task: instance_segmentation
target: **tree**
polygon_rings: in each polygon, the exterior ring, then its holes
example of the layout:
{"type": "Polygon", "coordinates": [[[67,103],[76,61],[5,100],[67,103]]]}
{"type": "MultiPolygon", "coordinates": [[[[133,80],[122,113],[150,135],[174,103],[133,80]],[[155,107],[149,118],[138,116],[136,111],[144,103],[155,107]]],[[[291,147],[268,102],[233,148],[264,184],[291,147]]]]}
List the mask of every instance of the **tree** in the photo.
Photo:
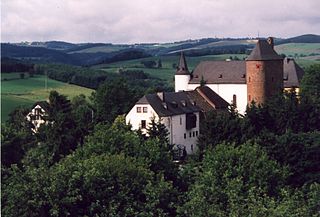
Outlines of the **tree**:
{"type": "Polygon", "coordinates": [[[173,147],[169,147],[169,137],[168,139],[169,133],[165,125],[161,123],[161,121],[160,119],[156,122],[154,118],[153,118],[149,124],[148,128],[147,129],[147,134],[148,134],[150,139],[158,139],[162,146],[166,148],[168,148],[169,151],[173,147]]]}
{"type": "Polygon", "coordinates": [[[20,73],[20,78],[23,79],[25,78],[25,74],[24,73],[20,73]]]}
{"type": "Polygon", "coordinates": [[[308,97],[314,101],[315,103],[320,104],[320,64],[313,64],[315,65],[311,65],[306,71],[301,82],[301,94],[304,96],[308,97]]]}
{"type": "Polygon", "coordinates": [[[96,122],[104,121],[112,123],[115,118],[119,115],[123,114],[129,111],[138,98],[133,91],[129,88],[125,80],[120,79],[118,80],[111,81],[103,84],[99,87],[93,97],[93,101],[96,112],[96,122]]]}
{"type": "Polygon", "coordinates": [[[96,156],[92,156],[88,158],[77,158],[80,156],[70,156],[50,168],[34,168],[30,167],[24,172],[15,168],[8,172],[11,177],[5,177],[2,194],[2,213],[6,216],[114,216],[167,216],[166,204],[172,188],[171,183],[165,182],[161,176],[156,178],[155,174],[148,169],[146,165],[138,160],[122,155],[113,155],[103,154],[96,156]]]}
{"type": "Polygon", "coordinates": [[[162,68],[162,63],[161,59],[159,59],[157,65],[158,68],[162,68]]]}
{"type": "Polygon", "coordinates": [[[270,160],[266,153],[257,145],[248,143],[237,147],[231,144],[220,144],[210,151],[206,152],[200,174],[188,193],[188,201],[181,208],[181,213],[186,216],[276,216],[280,209],[284,214],[279,216],[292,216],[306,210],[306,207],[290,205],[288,203],[298,204],[305,200],[295,200],[294,195],[292,195],[290,190],[285,190],[285,180],[288,175],[286,168],[281,167],[277,162],[270,160]],[[283,196],[284,192],[287,192],[287,196],[283,196]],[[289,206],[293,208],[292,210],[288,209],[289,206]]]}

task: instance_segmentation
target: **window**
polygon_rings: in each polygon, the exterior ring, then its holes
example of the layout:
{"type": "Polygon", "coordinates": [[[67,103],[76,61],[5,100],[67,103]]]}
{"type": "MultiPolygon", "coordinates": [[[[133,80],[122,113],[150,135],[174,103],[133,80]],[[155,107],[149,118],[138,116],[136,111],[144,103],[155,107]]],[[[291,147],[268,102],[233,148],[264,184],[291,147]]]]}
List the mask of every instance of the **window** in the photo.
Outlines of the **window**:
{"type": "Polygon", "coordinates": [[[137,113],[141,113],[141,107],[137,107],[137,113]]]}
{"type": "Polygon", "coordinates": [[[180,125],[182,125],[182,117],[180,115],[180,125]]]}
{"type": "Polygon", "coordinates": [[[143,107],[143,113],[147,113],[147,107],[143,107]]]}
{"type": "Polygon", "coordinates": [[[191,144],[191,150],[193,153],[193,144],[191,144]]]}
{"type": "Polygon", "coordinates": [[[272,77],[272,81],[274,81],[274,77],[272,77]]]}
{"type": "Polygon", "coordinates": [[[186,139],[186,133],[184,133],[184,139],[186,139]]]}
{"type": "Polygon", "coordinates": [[[251,101],[251,95],[248,96],[249,100],[249,104],[251,101]]]}
{"type": "Polygon", "coordinates": [[[35,109],[35,120],[40,120],[41,109],[40,108],[36,108],[38,109],[35,109]]]}
{"type": "Polygon", "coordinates": [[[198,131],[196,131],[196,136],[198,136],[198,131]]]}
{"type": "Polygon", "coordinates": [[[195,137],[195,131],[193,131],[193,137],[195,137]]]}
{"type": "Polygon", "coordinates": [[[146,128],[146,120],[141,120],[141,128],[144,129],[146,128]]]}
{"type": "Polygon", "coordinates": [[[251,77],[249,77],[249,82],[251,82],[251,77]]]}
{"type": "Polygon", "coordinates": [[[190,131],[189,136],[190,137],[192,137],[192,133],[190,131]]]}

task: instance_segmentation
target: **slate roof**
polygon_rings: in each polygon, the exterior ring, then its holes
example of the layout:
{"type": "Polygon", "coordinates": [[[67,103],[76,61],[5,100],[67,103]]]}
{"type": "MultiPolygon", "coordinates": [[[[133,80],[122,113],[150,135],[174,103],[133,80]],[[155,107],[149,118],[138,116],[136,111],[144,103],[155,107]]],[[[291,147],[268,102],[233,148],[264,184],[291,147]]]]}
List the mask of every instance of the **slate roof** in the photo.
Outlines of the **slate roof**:
{"type": "Polygon", "coordinates": [[[282,60],[283,58],[275,52],[271,45],[265,40],[258,40],[258,41],[255,47],[252,51],[251,53],[246,60],[248,61],[261,60],[282,60]]]}
{"type": "Polygon", "coordinates": [[[202,79],[208,84],[245,84],[246,82],[245,73],[246,75],[246,65],[245,61],[203,61],[197,65],[197,66],[194,70],[192,79],[188,82],[191,84],[199,84],[202,79]]]}
{"type": "Polygon", "coordinates": [[[46,101],[39,101],[35,103],[34,104],[32,107],[33,108],[37,106],[38,105],[42,108],[47,112],[48,112],[50,108],[50,104],[46,101]]]}
{"type": "MultiPolygon", "coordinates": [[[[195,68],[192,79],[189,82],[189,84],[200,84],[202,77],[207,84],[246,84],[246,66],[245,61],[203,61],[195,68]]],[[[304,74],[303,69],[292,59],[285,59],[283,64],[284,74],[284,88],[295,87],[299,87],[302,78],[304,74]]]]}
{"type": "Polygon", "coordinates": [[[185,57],[182,51],[181,53],[178,67],[177,68],[176,75],[190,75],[190,71],[189,73],[188,68],[185,57]]]}
{"type": "Polygon", "coordinates": [[[149,94],[142,97],[136,104],[150,104],[151,106],[160,117],[172,116],[177,115],[189,113],[200,112],[200,111],[205,112],[215,109],[225,109],[230,105],[215,93],[211,89],[207,87],[200,87],[195,90],[191,91],[179,92],[168,92],[160,93],[164,95],[163,100],[156,94],[149,94]]]}
{"type": "Polygon", "coordinates": [[[286,58],[284,61],[284,87],[286,88],[295,87],[299,87],[300,85],[300,83],[304,74],[304,70],[292,59],[286,58]]]}

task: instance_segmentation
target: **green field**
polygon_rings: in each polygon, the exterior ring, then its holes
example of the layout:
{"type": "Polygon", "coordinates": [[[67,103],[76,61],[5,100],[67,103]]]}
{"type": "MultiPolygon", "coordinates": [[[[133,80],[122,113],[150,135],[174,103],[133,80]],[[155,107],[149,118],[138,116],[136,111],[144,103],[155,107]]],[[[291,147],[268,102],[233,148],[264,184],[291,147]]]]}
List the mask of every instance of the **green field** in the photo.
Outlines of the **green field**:
{"type": "Polygon", "coordinates": [[[289,56],[295,57],[303,55],[308,56],[311,54],[320,54],[320,43],[286,43],[288,44],[284,44],[276,46],[275,47],[276,52],[280,54],[286,54],[287,56],[291,55],[289,56]]]}
{"type": "MultiPolygon", "coordinates": [[[[146,73],[150,74],[153,77],[159,78],[165,80],[172,84],[174,78],[175,68],[173,68],[173,64],[178,64],[179,60],[179,56],[162,56],[160,57],[152,57],[140,59],[124,61],[114,63],[97,65],[93,68],[98,68],[103,70],[107,72],[118,72],[119,68],[130,70],[142,70],[146,73]],[[146,60],[153,60],[157,62],[160,58],[162,63],[162,68],[145,68],[141,62],[141,61],[146,60]]],[[[234,58],[236,55],[240,59],[244,58],[248,55],[240,54],[225,54],[221,55],[211,55],[195,57],[185,57],[188,65],[189,71],[192,71],[201,61],[216,60],[224,60],[230,57],[230,56],[234,58]]]]}
{"type": "Polygon", "coordinates": [[[43,100],[47,100],[50,90],[55,90],[71,99],[75,96],[82,94],[89,96],[93,90],[86,88],[57,81],[50,79],[47,80],[47,90],[45,87],[45,76],[39,75],[34,76],[36,77],[31,78],[27,76],[25,79],[20,79],[19,73],[2,73],[1,76],[1,122],[2,122],[8,119],[8,114],[12,111],[17,107],[22,106],[31,106],[34,102],[43,100]]]}

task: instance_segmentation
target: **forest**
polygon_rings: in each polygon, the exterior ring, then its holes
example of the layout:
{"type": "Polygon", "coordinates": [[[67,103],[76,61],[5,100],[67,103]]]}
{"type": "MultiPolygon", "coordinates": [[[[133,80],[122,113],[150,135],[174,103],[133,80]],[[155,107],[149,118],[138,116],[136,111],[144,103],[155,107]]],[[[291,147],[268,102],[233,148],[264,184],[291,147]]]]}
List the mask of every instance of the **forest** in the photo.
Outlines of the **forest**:
{"type": "MultiPolygon", "coordinates": [[[[149,137],[144,136],[140,131],[131,131],[131,127],[125,123],[125,115],[139,98],[150,91],[155,91],[154,84],[147,85],[149,76],[138,70],[132,74],[124,71],[111,78],[104,77],[102,82],[90,98],[80,95],[70,100],[55,91],[50,92],[49,99],[50,107],[47,119],[49,124],[41,126],[38,133],[32,134],[32,127],[25,119],[28,109],[18,108],[10,114],[9,120],[1,125],[1,191],[2,215],[7,216],[178,216],[278,216],[284,217],[299,216],[303,217],[320,216],[320,168],[320,64],[315,64],[308,68],[303,78],[299,94],[293,90],[273,98],[263,105],[250,104],[242,117],[232,106],[229,111],[221,113],[211,112],[201,125],[198,144],[199,152],[178,163],[173,162],[172,146],[168,142],[166,128],[159,122],[152,122],[148,128],[149,137]]],[[[44,65],[35,71],[48,73],[49,77],[70,82],[88,82],[85,73],[68,69],[65,74],[59,74],[54,67],[44,65]]],[[[96,72],[93,78],[98,79],[100,75],[96,72]]],[[[160,87],[162,80],[156,81],[160,87]]],[[[94,84],[89,82],[87,86],[94,84]]]]}

